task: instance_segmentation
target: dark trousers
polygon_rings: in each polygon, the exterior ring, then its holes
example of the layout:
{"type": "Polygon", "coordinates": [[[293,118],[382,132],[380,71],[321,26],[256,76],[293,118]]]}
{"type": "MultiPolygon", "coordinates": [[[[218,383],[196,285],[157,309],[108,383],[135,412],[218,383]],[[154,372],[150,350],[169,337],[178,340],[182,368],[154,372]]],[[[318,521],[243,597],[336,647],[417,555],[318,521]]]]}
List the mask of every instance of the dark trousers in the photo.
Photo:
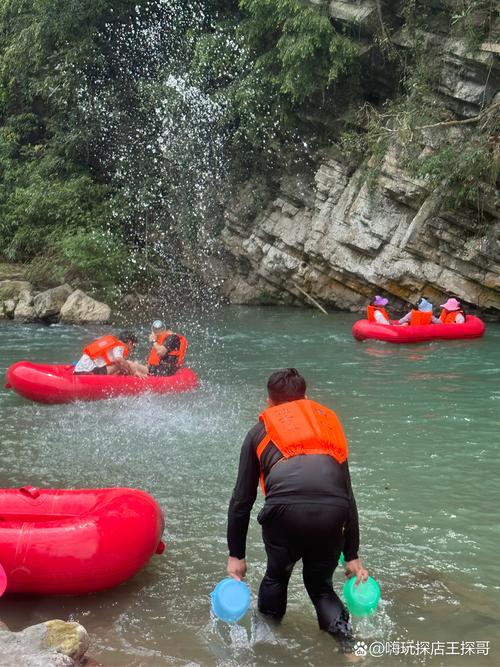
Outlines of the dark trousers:
{"type": "Polygon", "coordinates": [[[259,611],[278,619],[283,617],[286,612],[288,583],[295,563],[302,558],[303,569],[302,573],[304,585],[315,608],[320,628],[342,639],[350,640],[351,636],[349,614],[332,587],[332,577],[342,550],[343,540],[343,527],[347,517],[347,508],[316,504],[266,505],[259,515],[267,557],[267,568],[259,590],[259,611]]]}

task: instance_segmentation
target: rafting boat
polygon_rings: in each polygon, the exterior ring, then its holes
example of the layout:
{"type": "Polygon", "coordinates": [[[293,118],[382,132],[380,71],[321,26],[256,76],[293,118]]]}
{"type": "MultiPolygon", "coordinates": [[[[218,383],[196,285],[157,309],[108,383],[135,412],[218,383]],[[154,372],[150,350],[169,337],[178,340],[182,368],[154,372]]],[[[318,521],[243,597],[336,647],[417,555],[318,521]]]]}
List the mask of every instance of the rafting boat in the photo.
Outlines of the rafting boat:
{"type": "Polygon", "coordinates": [[[25,398],[41,403],[67,403],[79,400],[90,401],[119,396],[132,396],[147,392],[159,394],[183,392],[195,389],[198,385],[198,375],[189,368],[182,367],[172,376],[149,376],[144,379],[130,376],[112,375],[74,375],[72,365],[59,365],[39,364],[21,360],[13,365],[7,370],[5,388],[11,388],[25,398]]]}
{"type": "Polygon", "coordinates": [[[7,576],[7,592],[61,595],[77,595],[95,592],[115,586],[132,577],[148,562],[154,553],[162,553],[165,547],[161,539],[164,527],[164,518],[160,507],[153,497],[143,491],[126,488],[73,490],[47,490],[26,486],[19,489],[0,489],[0,562],[7,576]]]}
{"type": "Polygon", "coordinates": [[[358,340],[371,339],[400,344],[424,342],[446,339],[469,339],[481,337],[485,331],[485,323],[477,317],[468,314],[464,324],[434,324],[403,326],[399,325],[386,325],[370,322],[366,319],[357,321],[352,328],[352,335],[358,340]]]}

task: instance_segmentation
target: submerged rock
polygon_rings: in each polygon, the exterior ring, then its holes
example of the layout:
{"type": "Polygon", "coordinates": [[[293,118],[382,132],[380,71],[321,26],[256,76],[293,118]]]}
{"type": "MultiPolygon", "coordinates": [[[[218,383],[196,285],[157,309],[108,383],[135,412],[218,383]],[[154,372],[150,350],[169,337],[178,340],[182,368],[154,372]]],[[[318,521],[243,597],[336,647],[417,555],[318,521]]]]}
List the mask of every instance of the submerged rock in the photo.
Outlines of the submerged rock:
{"type": "Polygon", "coordinates": [[[47,322],[57,321],[62,307],[73,291],[69,285],[65,284],[42,292],[35,297],[33,301],[34,308],[37,318],[47,322]]]}
{"type": "Polygon", "coordinates": [[[111,314],[111,308],[106,304],[98,301],[92,298],[80,290],[75,290],[67,299],[61,309],[60,314],[61,321],[69,323],[105,323],[109,321],[111,314]]]}
{"type": "Polygon", "coordinates": [[[59,620],[53,620],[31,626],[20,632],[12,632],[0,626],[0,667],[72,667],[82,664],[81,661],[89,647],[89,637],[85,628],[78,623],[59,620]]]}

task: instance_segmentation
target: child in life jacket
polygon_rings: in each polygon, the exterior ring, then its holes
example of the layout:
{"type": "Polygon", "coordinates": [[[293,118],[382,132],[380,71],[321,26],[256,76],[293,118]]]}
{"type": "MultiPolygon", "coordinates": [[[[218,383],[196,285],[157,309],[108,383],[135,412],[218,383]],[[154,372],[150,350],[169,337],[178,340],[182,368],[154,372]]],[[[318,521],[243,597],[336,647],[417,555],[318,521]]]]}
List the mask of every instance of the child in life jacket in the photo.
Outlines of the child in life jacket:
{"type": "Polygon", "coordinates": [[[425,297],[421,297],[418,301],[415,308],[409,311],[406,315],[399,319],[398,323],[402,325],[412,325],[441,324],[441,320],[437,318],[433,315],[433,304],[425,297]]]}
{"type": "Polygon", "coordinates": [[[466,320],[466,316],[464,311],[460,303],[457,299],[453,298],[449,298],[444,304],[441,304],[442,311],[440,315],[440,321],[444,324],[463,324],[466,320]]]}
{"type": "Polygon", "coordinates": [[[371,302],[367,307],[367,318],[369,322],[385,325],[391,325],[390,317],[384,307],[388,304],[388,299],[383,297],[379,295],[376,295],[371,302]]]}

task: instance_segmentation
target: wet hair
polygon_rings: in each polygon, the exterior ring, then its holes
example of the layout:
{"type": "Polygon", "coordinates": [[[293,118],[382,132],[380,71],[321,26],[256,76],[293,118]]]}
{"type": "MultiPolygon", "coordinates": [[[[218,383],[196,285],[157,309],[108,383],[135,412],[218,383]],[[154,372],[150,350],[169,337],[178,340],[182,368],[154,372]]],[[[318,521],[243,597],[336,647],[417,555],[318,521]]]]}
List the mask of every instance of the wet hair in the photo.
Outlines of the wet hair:
{"type": "Polygon", "coordinates": [[[125,343],[128,343],[137,344],[138,340],[137,336],[132,332],[130,331],[122,331],[118,336],[119,340],[120,340],[125,343]]]}
{"type": "Polygon", "coordinates": [[[288,368],[273,373],[269,378],[267,384],[268,394],[273,403],[278,404],[290,401],[301,399],[305,397],[306,387],[306,381],[295,368],[288,368]]]}

